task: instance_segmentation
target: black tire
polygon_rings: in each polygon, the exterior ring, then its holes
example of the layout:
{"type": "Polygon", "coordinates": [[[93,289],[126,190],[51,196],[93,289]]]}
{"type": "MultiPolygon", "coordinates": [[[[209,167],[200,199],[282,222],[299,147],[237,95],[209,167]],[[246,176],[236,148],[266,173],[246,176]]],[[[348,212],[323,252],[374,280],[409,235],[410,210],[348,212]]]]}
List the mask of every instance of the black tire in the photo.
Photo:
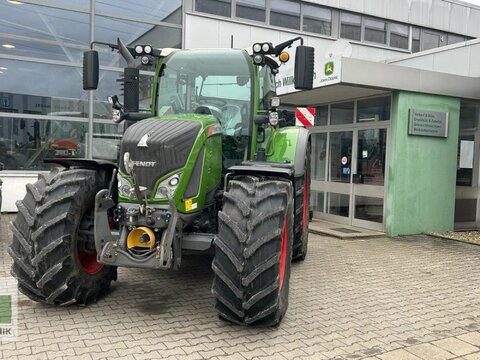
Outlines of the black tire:
{"type": "Polygon", "coordinates": [[[309,212],[310,190],[310,160],[311,156],[310,151],[310,142],[307,147],[305,158],[305,170],[304,175],[296,178],[295,183],[295,232],[293,244],[293,248],[292,261],[301,261],[305,260],[308,248],[308,233],[309,212]]]}
{"type": "Polygon", "coordinates": [[[256,326],[275,326],[280,323],[288,307],[288,298],[293,236],[293,188],[290,182],[279,179],[262,179],[252,176],[239,176],[230,181],[228,190],[224,194],[223,210],[219,213],[219,231],[215,241],[215,255],[212,265],[214,272],[212,292],[216,300],[216,308],[220,318],[235,323],[256,326]]]}
{"type": "Polygon", "coordinates": [[[69,305],[74,303],[87,304],[96,301],[99,296],[108,292],[111,281],[116,279],[116,267],[104,266],[92,261],[95,254],[90,249],[94,249],[92,232],[93,228],[93,209],[95,194],[107,184],[95,171],[82,169],[54,171],[45,176],[40,176],[36,183],[27,185],[27,193],[23,200],[17,201],[18,213],[11,227],[13,234],[13,241],[8,251],[13,260],[11,273],[18,281],[18,290],[33,300],[51,304],[69,305]],[[84,244],[83,251],[79,253],[78,244],[84,244]],[[82,256],[83,266],[80,260],[82,256]]]}

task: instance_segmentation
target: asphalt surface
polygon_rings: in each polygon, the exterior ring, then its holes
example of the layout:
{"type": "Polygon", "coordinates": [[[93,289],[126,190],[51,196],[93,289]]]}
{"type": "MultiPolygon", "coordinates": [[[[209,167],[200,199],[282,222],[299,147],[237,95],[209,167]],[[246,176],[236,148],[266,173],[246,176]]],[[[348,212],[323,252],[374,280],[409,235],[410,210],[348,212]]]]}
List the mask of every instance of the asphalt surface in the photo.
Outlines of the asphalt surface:
{"type": "MultiPolygon", "coordinates": [[[[136,269],[120,269],[118,281],[113,284],[111,293],[88,307],[53,307],[34,302],[18,294],[18,337],[16,341],[0,342],[0,358],[5,359],[210,359],[429,359],[480,359],[480,246],[425,236],[355,240],[343,240],[311,234],[307,259],[303,263],[293,264],[289,309],[281,325],[273,329],[256,329],[227,324],[216,317],[210,290],[213,275],[208,257],[197,256],[185,259],[181,271],[155,271],[136,269]]],[[[9,277],[10,259],[6,251],[12,237],[7,224],[14,216],[3,214],[0,218],[0,278],[9,277]]]]}

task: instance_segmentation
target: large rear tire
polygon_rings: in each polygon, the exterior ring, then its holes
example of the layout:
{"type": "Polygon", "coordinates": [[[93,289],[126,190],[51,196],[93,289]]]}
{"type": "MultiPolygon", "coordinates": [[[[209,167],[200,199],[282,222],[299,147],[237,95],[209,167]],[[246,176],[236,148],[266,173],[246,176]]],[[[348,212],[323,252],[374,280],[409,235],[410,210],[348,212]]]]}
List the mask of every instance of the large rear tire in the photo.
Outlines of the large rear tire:
{"type": "Polygon", "coordinates": [[[310,144],[308,144],[305,157],[305,170],[303,176],[297,177],[295,183],[295,232],[293,244],[293,248],[292,261],[302,261],[306,258],[308,247],[308,234],[309,210],[310,188],[310,144]]]}
{"type": "Polygon", "coordinates": [[[45,176],[40,176],[36,183],[27,185],[27,193],[23,200],[17,201],[18,213],[11,227],[13,234],[13,241],[8,251],[13,260],[11,273],[18,281],[18,287],[21,292],[33,300],[51,304],[69,305],[74,303],[87,304],[96,301],[99,296],[108,292],[111,281],[116,279],[116,268],[97,263],[93,237],[93,212],[95,195],[107,183],[94,170],[76,169],[75,170],[53,171],[45,176]]]}
{"type": "Polygon", "coordinates": [[[220,317],[233,323],[257,326],[275,326],[280,323],[288,307],[288,299],[293,237],[293,188],[290,182],[279,179],[264,179],[252,176],[239,176],[230,181],[228,190],[224,194],[224,202],[222,210],[219,214],[219,233],[215,240],[215,257],[212,264],[214,275],[212,292],[216,300],[216,308],[220,317]]]}

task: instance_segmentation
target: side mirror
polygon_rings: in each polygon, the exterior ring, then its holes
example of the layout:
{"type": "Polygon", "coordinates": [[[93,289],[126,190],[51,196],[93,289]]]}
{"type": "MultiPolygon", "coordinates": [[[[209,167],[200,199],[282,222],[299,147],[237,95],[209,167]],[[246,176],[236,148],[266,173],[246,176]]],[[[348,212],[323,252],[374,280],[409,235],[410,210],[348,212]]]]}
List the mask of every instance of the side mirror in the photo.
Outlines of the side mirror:
{"type": "Polygon", "coordinates": [[[313,87],[314,61],[314,48],[312,47],[300,45],[296,49],[295,63],[294,74],[294,83],[295,89],[306,90],[311,90],[313,87]]]}
{"type": "Polygon", "coordinates": [[[84,51],[83,60],[83,90],[96,90],[98,86],[99,76],[99,63],[98,52],[94,50],[84,51]]]}

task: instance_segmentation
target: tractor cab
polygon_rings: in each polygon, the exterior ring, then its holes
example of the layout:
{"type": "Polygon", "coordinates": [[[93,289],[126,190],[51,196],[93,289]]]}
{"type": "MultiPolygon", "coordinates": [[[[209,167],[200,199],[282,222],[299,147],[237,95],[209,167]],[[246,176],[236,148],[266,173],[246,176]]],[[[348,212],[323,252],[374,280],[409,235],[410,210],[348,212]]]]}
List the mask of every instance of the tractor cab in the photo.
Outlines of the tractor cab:
{"type": "Polygon", "coordinates": [[[215,117],[222,129],[223,161],[224,169],[241,162],[247,158],[246,151],[250,142],[252,121],[254,108],[252,100],[252,94],[255,89],[252,85],[253,69],[245,51],[229,49],[210,49],[206,50],[190,50],[176,51],[166,57],[159,70],[157,98],[155,98],[157,115],[161,117],[176,114],[193,114],[197,116],[208,115],[215,117]]]}

